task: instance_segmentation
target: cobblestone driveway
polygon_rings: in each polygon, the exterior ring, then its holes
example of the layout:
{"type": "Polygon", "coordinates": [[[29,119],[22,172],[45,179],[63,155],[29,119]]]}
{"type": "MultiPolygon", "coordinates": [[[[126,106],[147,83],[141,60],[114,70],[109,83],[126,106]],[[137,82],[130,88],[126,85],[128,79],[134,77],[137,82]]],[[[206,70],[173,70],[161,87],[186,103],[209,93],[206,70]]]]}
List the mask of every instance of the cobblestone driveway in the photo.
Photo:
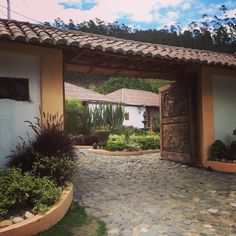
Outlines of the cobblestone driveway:
{"type": "Polygon", "coordinates": [[[122,236],[154,236],[165,235],[172,236],[185,235],[187,236],[202,235],[236,236],[236,175],[211,172],[201,169],[193,168],[160,159],[158,154],[153,154],[131,157],[104,156],[95,154],[85,153],[86,157],[80,157],[80,169],[78,175],[75,179],[75,200],[81,201],[87,208],[88,214],[99,218],[106,222],[109,236],[115,235],[122,236]]]}

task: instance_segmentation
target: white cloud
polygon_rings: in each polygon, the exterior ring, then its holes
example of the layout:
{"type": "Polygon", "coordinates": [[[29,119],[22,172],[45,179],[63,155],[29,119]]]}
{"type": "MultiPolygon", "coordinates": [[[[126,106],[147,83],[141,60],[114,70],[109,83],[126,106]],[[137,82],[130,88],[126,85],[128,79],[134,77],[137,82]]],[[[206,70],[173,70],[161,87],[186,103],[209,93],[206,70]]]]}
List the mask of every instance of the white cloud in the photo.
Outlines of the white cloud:
{"type": "Polygon", "coordinates": [[[183,10],[186,10],[191,8],[191,3],[190,2],[186,2],[184,3],[183,3],[181,7],[182,7],[183,10]]]}
{"type": "MultiPolygon", "coordinates": [[[[91,0],[97,3],[94,7],[89,10],[83,10],[70,8],[68,9],[64,9],[63,6],[58,4],[62,2],[65,3],[76,3],[81,4],[81,0],[23,0],[15,0],[11,2],[11,9],[20,13],[26,16],[34,19],[38,21],[48,21],[52,22],[55,18],[59,17],[65,21],[67,21],[71,18],[77,22],[97,18],[107,21],[112,22],[116,20],[125,16],[129,19],[138,22],[146,22],[146,23],[154,21],[159,16],[160,16],[159,12],[161,8],[172,7],[176,7],[182,4],[186,0],[115,0],[91,0]]],[[[27,19],[12,12],[12,18],[25,21],[27,19]]],[[[0,0],[0,4],[6,5],[6,0],[0,0]]],[[[170,12],[175,17],[176,15],[170,12]]]]}

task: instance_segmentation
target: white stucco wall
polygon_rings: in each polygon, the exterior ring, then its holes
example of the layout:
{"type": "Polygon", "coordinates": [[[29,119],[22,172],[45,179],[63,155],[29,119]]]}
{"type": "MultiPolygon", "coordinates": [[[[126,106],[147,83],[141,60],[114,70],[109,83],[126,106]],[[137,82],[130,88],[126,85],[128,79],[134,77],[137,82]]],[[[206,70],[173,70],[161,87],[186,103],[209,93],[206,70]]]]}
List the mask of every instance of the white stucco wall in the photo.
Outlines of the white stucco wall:
{"type": "Polygon", "coordinates": [[[29,79],[29,86],[30,102],[15,101],[8,99],[0,99],[0,166],[3,166],[6,162],[6,156],[8,156],[15,147],[20,140],[18,137],[19,136],[27,140],[27,136],[26,131],[29,135],[33,135],[32,131],[24,121],[29,120],[34,121],[33,117],[39,117],[40,95],[40,58],[35,56],[29,56],[14,54],[0,52],[0,77],[6,77],[25,78],[29,79]]]}
{"type": "Polygon", "coordinates": [[[213,79],[213,96],[214,118],[214,126],[215,140],[219,139],[223,141],[227,144],[230,144],[231,141],[236,139],[236,137],[232,135],[233,130],[236,129],[236,78],[228,77],[216,77],[216,75],[213,79]]]}
{"type": "MultiPolygon", "coordinates": [[[[125,112],[128,112],[129,114],[129,120],[124,120],[123,125],[126,126],[133,126],[137,128],[144,128],[144,125],[142,121],[144,120],[143,114],[144,114],[145,109],[144,107],[132,106],[126,106],[128,105],[124,106],[125,110],[125,112]]],[[[93,103],[89,103],[88,105],[90,109],[95,109],[93,108],[97,105],[93,103]]]]}
{"type": "Polygon", "coordinates": [[[144,107],[130,106],[125,106],[125,112],[128,112],[129,114],[129,120],[124,120],[123,125],[128,126],[133,126],[137,128],[144,128],[144,125],[142,121],[144,120],[143,114],[144,114],[145,109],[144,107]]]}

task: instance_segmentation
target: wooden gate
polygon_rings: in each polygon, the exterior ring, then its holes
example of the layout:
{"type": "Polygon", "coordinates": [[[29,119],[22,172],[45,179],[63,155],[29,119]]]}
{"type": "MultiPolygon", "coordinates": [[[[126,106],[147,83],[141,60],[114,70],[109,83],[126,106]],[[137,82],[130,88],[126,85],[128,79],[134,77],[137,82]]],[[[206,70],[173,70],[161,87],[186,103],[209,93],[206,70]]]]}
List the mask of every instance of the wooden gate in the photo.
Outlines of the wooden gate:
{"type": "Polygon", "coordinates": [[[192,85],[188,82],[186,83],[176,83],[166,87],[160,89],[160,95],[161,100],[160,104],[161,140],[161,156],[164,158],[181,162],[188,163],[193,165],[197,165],[196,154],[196,141],[194,116],[192,92],[192,85]]]}

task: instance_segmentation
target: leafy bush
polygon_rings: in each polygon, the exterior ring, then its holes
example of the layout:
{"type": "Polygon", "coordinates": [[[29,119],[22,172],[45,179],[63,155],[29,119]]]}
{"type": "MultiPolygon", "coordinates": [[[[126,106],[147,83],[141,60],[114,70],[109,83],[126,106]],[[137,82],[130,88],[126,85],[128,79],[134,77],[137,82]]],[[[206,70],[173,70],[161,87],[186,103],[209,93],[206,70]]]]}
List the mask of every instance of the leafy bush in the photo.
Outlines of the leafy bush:
{"type": "Polygon", "coordinates": [[[213,160],[225,158],[224,157],[227,150],[227,148],[225,144],[220,140],[216,140],[212,145],[211,147],[210,160],[213,160]]]}
{"type": "Polygon", "coordinates": [[[106,144],[106,149],[110,151],[121,151],[125,149],[126,145],[125,137],[126,136],[122,135],[111,134],[109,137],[109,138],[106,144]]]}
{"type": "Polygon", "coordinates": [[[81,129],[80,114],[80,110],[82,109],[82,105],[80,101],[75,99],[69,99],[65,100],[65,131],[68,133],[75,135],[77,135],[81,133],[81,129]]]}
{"type": "Polygon", "coordinates": [[[58,117],[58,115],[53,116],[44,114],[43,117],[45,120],[44,125],[41,125],[40,119],[36,118],[37,121],[35,125],[31,122],[28,122],[30,127],[33,129],[36,134],[35,138],[30,140],[29,146],[23,141],[23,145],[18,145],[17,149],[10,158],[8,165],[10,167],[17,167],[21,168],[23,172],[28,171],[34,170],[35,174],[42,176],[48,176],[52,180],[58,185],[62,186],[66,184],[66,182],[71,180],[71,176],[74,172],[71,170],[75,168],[75,150],[72,141],[68,135],[63,132],[63,122],[62,117],[58,117]]]}
{"type": "Polygon", "coordinates": [[[119,135],[126,134],[130,135],[129,136],[133,134],[139,135],[143,135],[146,134],[147,131],[137,128],[133,126],[123,126],[119,127],[115,130],[112,132],[119,135]]]}
{"type": "Polygon", "coordinates": [[[89,134],[87,135],[81,135],[76,137],[72,137],[73,143],[75,145],[93,145],[93,144],[98,142],[97,137],[93,134],[89,134]]]}
{"type": "Polygon", "coordinates": [[[125,141],[114,141],[108,140],[106,145],[106,149],[110,151],[122,151],[126,148],[126,144],[125,141]]]}
{"type": "Polygon", "coordinates": [[[129,140],[126,139],[128,138],[124,135],[120,135],[114,134],[110,135],[108,140],[107,142],[106,149],[110,150],[111,151],[120,151],[124,150],[133,151],[143,150],[152,149],[156,149],[160,147],[160,140],[159,135],[151,133],[149,135],[147,132],[147,135],[134,135],[134,134],[130,136],[129,140]]]}
{"type": "Polygon", "coordinates": [[[125,150],[130,151],[138,151],[142,150],[141,145],[137,143],[133,142],[130,142],[126,144],[125,149],[125,150]]]}
{"type": "Polygon", "coordinates": [[[73,175],[76,169],[76,166],[74,160],[67,156],[64,156],[60,158],[53,156],[41,156],[41,154],[37,153],[35,162],[33,163],[33,167],[32,169],[33,173],[37,176],[42,177],[46,176],[58,186],[63,186],[72,181],[73,175]]]}
{"type": "Polygon", "coordinates": [[[82,104],[79,100],[75,99],[69,99],[65,101],[65,130],[66,132],[74,135],[83,134],[88,134],[91,132],[92,124],[92,115],[87,105],[82,105],[82,104]]]}
{"type": "Polygon", "coordinates": [[[96,129],[95,134],[97,138],[98,142],[104,142],[108,140],[110,133],[111,135],[111,130],[97,130],[96,129]]]}
{"type": "Polygon", "coordinates": [[[131,135],[130,137],[130,141],[134,143],[136,143],[140,145],[142,150],[155,149],[161,148],[160,147],[160,139],[159,135],[131,135]]]}
{"type": "Polygon", "coordinates": [[[93,127],[95,130],[98,129],[109,129],[114,130],[122,126],[124,119],[124,109],[123,105],[119,104],[111,104],[105,103],[101,103],[97,105],[92,109],[91,110],[92,117],[93,127]]]}
{"type": "Polygon", "coordinates": [[[28,122],[30,127],[35,131],[36,135],[36,136],[32,141],[31,139],[31,144],[33,148],[36,152],[38,152],[47,156],[65,156],[63,155],[73,156],[75,155],[72,141],[70,137],[65,133],[63,129],[64,125],[62,116],[59,117],[58,114],[51,116],[53,115],[43,113],[43,124],[41,124],[40,119],[36,118],[37,121],[34,125],[32,122],[26,121],[28,122]]]}
{"type": "Polygon", "coordinates": [[[5,216],[10,209],[24,206],[28,206],[33,208],[40,213],[44,213],[50,205],[54,204],[59,198],[61,192],[59,188],[55,186],[55,184],[46,177],[42,178],[37,178],[39,177],[32,176],[27,173],[22,174],[20,169],[0,169],[0,218],[5,216]]]}

